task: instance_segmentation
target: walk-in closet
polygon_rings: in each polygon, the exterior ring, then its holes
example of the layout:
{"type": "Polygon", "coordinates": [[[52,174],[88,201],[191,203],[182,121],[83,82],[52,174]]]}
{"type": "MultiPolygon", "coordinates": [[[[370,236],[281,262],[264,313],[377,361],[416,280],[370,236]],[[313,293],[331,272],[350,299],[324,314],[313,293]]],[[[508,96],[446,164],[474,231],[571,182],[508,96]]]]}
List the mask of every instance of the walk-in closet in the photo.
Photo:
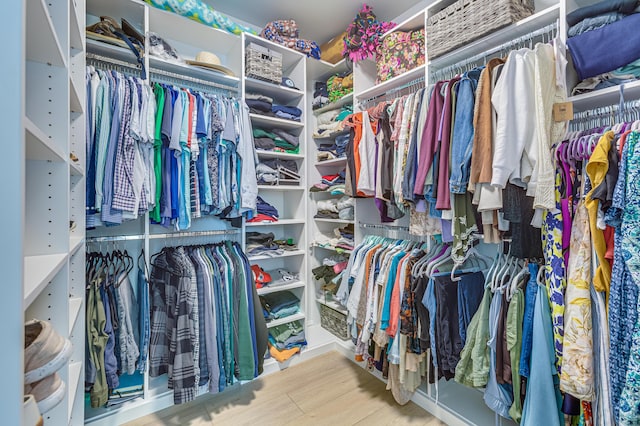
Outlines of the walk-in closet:
{"type": "Polygon", "coordinates": [[[7,280],[0,306],[4,397],[0,406],[6,425],[314,424],[357,425],[640,425],[640,150],[640,35],[639,0],[384,0],[308,2],[241,0],[22,0],[6,2],[2,75],[6,97],[0,115],[6,145],[0,169],[4,248],[0,268],[7,280]]]}

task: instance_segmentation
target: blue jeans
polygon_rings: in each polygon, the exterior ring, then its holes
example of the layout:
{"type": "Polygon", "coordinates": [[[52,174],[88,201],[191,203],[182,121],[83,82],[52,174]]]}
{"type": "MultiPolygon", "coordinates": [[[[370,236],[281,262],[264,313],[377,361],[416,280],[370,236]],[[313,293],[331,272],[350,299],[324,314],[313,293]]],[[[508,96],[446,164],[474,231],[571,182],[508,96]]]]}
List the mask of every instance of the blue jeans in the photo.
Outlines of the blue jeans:
{"type": "Polygon", "coordinates": [[[522,336],[522,348],[521,352],[519,374],[523,377],[529,377],[530,367],[530,361],[532,349],[533,333],[533,320],[538,287],[537,283],[538,265],[530,262],[529,267],[530,278],[526,287],[525,302],[522,336]]]}
{"type": "Polygon", "coordinates": [[[138,289],[139,311],[139,326],[140,330],[139,334],[140,338],[139,345],[139,350],[140,354],[137,368],[142,374],[145,371],[147,362],[150,334],[150,317],[149,294],[148,282],[143,269],[139,264],[138,271],[138,289]]]}
{"type": "Polygon", "coordinates": [[[476,272],[462,275],[457,287],[458,303],[458,318],[459,332],[463,345],[466,341],[466,331],[468,326],[479,307],[481,301],[484,294],[484,276],[482,272],[476,272]]]}
{"type": "Polygon", "coordinates": [[[476,68],[464,74],[458,84],[457,91],[456,103],[453,134],[451,146],[451,174],[449,182],[451,193],[458,194],[462,194],[466,193],[470,175],[471,156],[473,147],[474,130],[473,123],[475,100],[475,91],[482,68],[476,68]]]}

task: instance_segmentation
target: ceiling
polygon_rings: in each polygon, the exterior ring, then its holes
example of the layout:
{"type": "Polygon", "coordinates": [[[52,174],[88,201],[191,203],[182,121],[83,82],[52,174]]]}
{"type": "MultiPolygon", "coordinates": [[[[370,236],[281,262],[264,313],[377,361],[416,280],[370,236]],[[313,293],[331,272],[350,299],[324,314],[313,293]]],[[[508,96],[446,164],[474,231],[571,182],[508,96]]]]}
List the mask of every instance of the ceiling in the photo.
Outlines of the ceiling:
{"type": "MultiPolygon", "coordinates": [[[[266,23],[279,19],[294,19],[298,25],[301,38],[312,40],[322,44],[345,30],[362,6],[364,0],[204,0],[216,10],[229,16],[262,29],[266,23]]],[[[371,6],[378,19],[386,21],[393,20],[411,10],[417,5],[425,3],[425,0],[366,0],[367,4],[371,6]]]]}

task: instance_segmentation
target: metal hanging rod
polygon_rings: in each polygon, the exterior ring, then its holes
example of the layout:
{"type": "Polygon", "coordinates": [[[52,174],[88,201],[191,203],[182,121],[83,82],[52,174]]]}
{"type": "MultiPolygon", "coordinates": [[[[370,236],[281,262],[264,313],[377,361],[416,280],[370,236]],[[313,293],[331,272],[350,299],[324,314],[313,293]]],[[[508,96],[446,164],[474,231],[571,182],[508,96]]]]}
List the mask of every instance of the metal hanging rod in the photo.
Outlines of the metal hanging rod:
{"type": "Polygon", "coordinates": [[[554,36],[558,28],[558,20],[544,27],[504,43],[498,46],[465,59],[435,71],[431,74],[433,82],[445,79],[448,75],[452,77],[457,74],[476,65],[481,61],[486,62],[487,58],[497,53],[501,52],[506,53],[516,47],[528,41],[532,42],[537,37],[548,35],[554,36]]]}
{"type": "Polygon", "coordinates": [[[398,87],[393,88],[381,94],[367,99],[360,102],[360,107],[365,108],[377,101],[381,99],[388,100],[398,97],[398,93],[399,93],[408,89],[409,92],[416,92],[420,89],[425,87],[425,77],[419,77],[398,87]]]}
{"type": "Polygon", "coordinates": [[[114,70],[126,74],[135,74],[136,77],[140,77],[142,70],[139,64],[124,61],[92,53],[86,53],[86,64],[105,70],[114,70]]]}
{"type": "MultiPolygon", "coordinates": [[[[232,235],[241,233],[241,229],[231,229],[227,230],[215,230],[203,231],[181,232],[158,234],[148,234],[149,239],[159,239],[196,237],[226,235],[232,235]]],[[[111,242],[122,241],[144,240],[147,236],[140,234],[136,235],[122,235],[116,236],[94,237],[90,237],[86,238],[87,243],[111,242]]]]}
{"type": "Polygon", "coordinates": [[[599,107],[589,110],[582,111],[574,113],[574,117],[570,123],[570,131],[584,131],[597,128],[608,127],[618,122],[627,122],[640,120],[640,100],[633,100],[607,106],[599,107]]]}
{"type": "Polygon", "coordinates": [[[192,77],[179,74],[155,68],[151,68],[150,71],[151,79],[162,80],[173,79],[172,83],[180,85],[184,82],[194,83],[210,89],[211,88],[221,89],[230,92],[236,93],[240,90],[238,86],[232,86],[192,77]]]}
{"type": "Polygon", "coordinates": [[[390,225],[380,224],[376,224],[361,222],[359,222],[359,226],[364,229],[369,229],[392,230],[404,231],[408,232],[410,227],[406,226],[390,225]]]}

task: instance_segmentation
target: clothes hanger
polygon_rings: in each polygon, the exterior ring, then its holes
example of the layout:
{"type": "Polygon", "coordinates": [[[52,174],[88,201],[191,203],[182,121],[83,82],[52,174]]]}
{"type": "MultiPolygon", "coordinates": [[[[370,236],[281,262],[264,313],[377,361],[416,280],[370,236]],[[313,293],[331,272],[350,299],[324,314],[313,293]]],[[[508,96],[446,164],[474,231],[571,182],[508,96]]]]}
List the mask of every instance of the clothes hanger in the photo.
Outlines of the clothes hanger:
{"type": "Polygon", "coordinates": [[[437,253],[434,257],[430,259],[420,271],[421,276],[430,277],[432,273],[434,265],[440,261],[444,258],[448,258],[450,255],[452,250],[451,246],[443,245],[443,250],[437,253]]]}
{"type": "MultiPolygon", "coordinates": [[[[451,271],[451,275],[450,277],[453,282],[458,282],[463,278],[460,276],[455,276],[455,273],[459,266],[463,264],[468,260],[480,260],[485,265],[485,269],[490,267],[491,263],[491,259],[488,257],[482,254],[473,246],[467,251],[462,261],[462,262],[455,264],[451,271]]],[[[478,268],[480,267],[478,264],[478,268]]]]}

